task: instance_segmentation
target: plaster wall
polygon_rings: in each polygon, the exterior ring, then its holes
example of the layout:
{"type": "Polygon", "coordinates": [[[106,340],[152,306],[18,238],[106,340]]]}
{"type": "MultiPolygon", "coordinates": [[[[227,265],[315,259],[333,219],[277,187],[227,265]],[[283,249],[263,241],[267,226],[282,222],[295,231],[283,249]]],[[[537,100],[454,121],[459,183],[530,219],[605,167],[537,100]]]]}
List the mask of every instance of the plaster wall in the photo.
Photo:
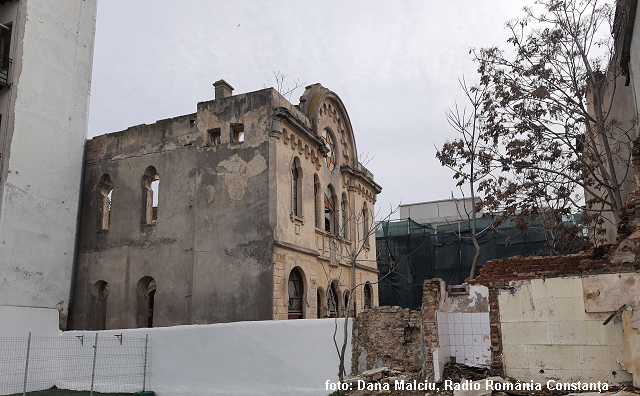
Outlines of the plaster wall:
{"type": "Polygon", "coordinates": [[[0,172],[0,275],[0,305],[5,305],[58,309],[60,326],[65,327],[71,285],[79,194],[81,180],[83,153],[86,135],[96,16],[96,0],[76,2],[64,2],[45,0],[23,0],[0,7],[0,18],[2,23],[13,22],[12,54],[13,65],[10,71],[11,87],[0,92],[0,111],[2,115],[2,168],[0,172]]]}
{"type": "Polygon", "coordinates": [[[136,286],[141,277],[150,276],[156,281],[154,326],[164,326],[272,319],[272,228],[269,223],[268,141],[267,132],[270,125],[270,89],[198,104],[198,113],[129,128],[124,131],[94,138],[88,143],[86,172],[83,197],[82,231],[76,285],[77,296],[72,315],[74,329],[91,329],[91,289],[97,281],[106,281],[110,287],[107,305],[107,328],[131,328],[137,326],[138,296],[136,286]],[[154,166],[159,174],[157,224],[144,224],[142,177],[148,166],[154,166]],[[109,230],[101,230],[101,213],[102,197],[96,187],[105,173],[109,175],[113,183],[109,230]],[[231,124],[244,124],[245,141],[239,143],[231,142],[231,124]],[[212,145],[207,131],[220,127],[221,143],[212,145]]]}
{"type": "Polygon", "coordinates": [[[604,322],[616,308],[592,309],[587,295],[591,292],[588,284],[600,284],[603,298],[607,295],[615,296],[615,286],[608,277],[619,275],[594,275],[587,278],[574,277],[525,280],[508,290],[499,290],[498,298],[502,336],[503,360],[506,375],[525,381],[546,381],[550,379],[559,379],[563,381],[576,380],[592,382],[605,381],[611,383],[631,381],[632,377],[617,361],[621,352],[624,337],[622,323],[619,316],[603,327],[604,322]]]}
{"type": "MultiPolygon", "coordinates": [[[[122,333],[124,337],[143,337],[148,333],[151,347],[149,389],[155,391],[158,396],[203,395],[325,395],[330,392],[325,389],[325,381],[337,382],[338,359],[333,342],[333,335],[336,324],[334,319],[315,320],[243,322],[194,326],[178,326],[165,328],[100,331],[100,337],[109,337],[122,333]]],[[[345,363],[347,372],[351,371],[351,325],[349,329],[345,363]]],[[[65,337],[85,334],[89,339],[96,333],[82,332],[65,332],[65,337]]],[[[343,343],[340,330],[336,337],[338,344],[343,343]]],[[[338,319],[337,326],[342,329],[344,319],[338,319]]]]}

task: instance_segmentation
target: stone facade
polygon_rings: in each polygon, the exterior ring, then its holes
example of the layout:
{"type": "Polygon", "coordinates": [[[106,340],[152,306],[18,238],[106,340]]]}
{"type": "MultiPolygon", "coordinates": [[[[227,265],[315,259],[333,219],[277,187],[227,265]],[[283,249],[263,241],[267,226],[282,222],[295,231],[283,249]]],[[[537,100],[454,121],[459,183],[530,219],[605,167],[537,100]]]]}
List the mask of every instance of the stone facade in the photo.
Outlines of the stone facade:
{"type": "Polygon", "coordinates": [[[79,253],[75,284],[76,302],[72,314],[73,329],[124,328],[294,318],[312,318],[342,314],[347,291],[355,284],[355,305],[357,312],[367,305],[377,305],[377,277],[375,244],[372,232],[364,233],[366,225],[373,229],[374,202],[381,189],[373,180],[373,175],[358,162],[354,136],[346,109],[337,95],[318,84],[308,86],[296,107],[272,88],[234,96],[230,85],[222,80],[216,83],[216,100],[198,103],[198,112],[93,138],[87,145],[79,253]]]}

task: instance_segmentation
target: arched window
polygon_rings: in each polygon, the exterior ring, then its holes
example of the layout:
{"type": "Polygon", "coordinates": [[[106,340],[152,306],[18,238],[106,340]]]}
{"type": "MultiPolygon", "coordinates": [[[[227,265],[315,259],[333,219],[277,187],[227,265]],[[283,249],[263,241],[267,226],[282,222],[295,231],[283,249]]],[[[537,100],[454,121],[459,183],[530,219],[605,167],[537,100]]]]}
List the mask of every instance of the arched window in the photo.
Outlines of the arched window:
{"type": "Polygon", "coordinates": [[[302,173],[299,160],[296,156],[293,161],[291,165],[292,181],[292,212],[294,216],[301,216],[302,208],[301,185],[302,173]]]}
{"type": "Polygon", "coordinates": [[[332,186],[330,184],[326,189],[324,195],[324,229],[326,232],[336,234],[336,198],[335,193],[332,186]]]}
{"type": "Polygon", "coordinates": [[[373,294],[371,284],[367,281],[364,286],[364,309],[368,309],[372,308],[373,302],[373,294]]]}
{"type": "Polygon", "coordinates": [[[369,216],[370,216],[366,203],[365,203],[363,207],[362,215],[363,221],[362,219],[363,227],[363,245],[367,247],[369,246],[370,229],[369,228],[369,216]]]}
{"type": "Polygon", "coordinates": [[[113,189],[113,183],[110,178],[109,174],[104,174],[101,178],[100,182],[98,185],[98,189],[102,200],[100,210],[101,217],[100,222],[102,230],[108,230],[110,225],[111,198],[112,193],[113,189]]]}
{"type": "Polygon", "coordinates": [[[340,297],[339,288],[336,281],[332,281],[328,288],[327,299],[328,309],[330,317],[337,317],[340,313],[340,309],[341,305],[340,302],[340,297]]]}
{"type": "Polygon", "coordinates": [[[314,209],[315,227],[319,229],[320,223],[319,211],[320,199],[320,190],[321,192],[319,180],[317,174],[315,174],[314,177],[314,209]]]}
{"type": "Polygon", "coordinates": [[[318,287],[317,290],[317,318],[322,318],[324,317],[325,307],[326,306],[325,301],[325,296],[324,291],[322,287],[318,287]]]}
{"type": "Polygon", "coordinates": [[[143,177],[143,212],[144,216],[143,221],[144,224],[156,224],[158,217],[158,199],[159,175],[155,167],[151,166],[147,168],[143,177]]]}
{"type": "Polygon", "coordinates": [[[294,268],[289,275],[288,286],[288,294],[289,298],[288,307],[288,319],[303,319],[304,284],[303,278],[301,272],[298,268],[294,268]]]}
{"type": "Polygon", "coordinates": [[[153,327],[153,316],[155,303],[156,283],[152,277],[146,276],[139,280],[136,287],[138,298],[137,327],[153,327]]]}
{"type": "MultiPolygon", "coordinates": [[[[354,302],[350,301],[350,294],[349,290],[345,290],[344,294],[343,295],[343,311],[346,313],[349,308],[349,307],[350,302],[352,307],[353,305],[353,303],[354,302]]],[[[353,315],[353,309],[351,308],[349,311],[349,315],[353,315]]]]}
{"type": "Polygon", "coordinates": [[[342,227],[341,231],[341,235],[344,239],[348,239],[348,207],[346,195],[345,193],[342,194],[341,207],[342,222],[341,227],[342,227]]]}
{"type": "Polygon", "coordinates": [[[106,330],[107,308],[107,300],[109,293],[109,286],[107,282],[101,280],[95,283],[92,288],[91,303],[92,301],[91,312],[91,317],[90,330],[106,330]]]}

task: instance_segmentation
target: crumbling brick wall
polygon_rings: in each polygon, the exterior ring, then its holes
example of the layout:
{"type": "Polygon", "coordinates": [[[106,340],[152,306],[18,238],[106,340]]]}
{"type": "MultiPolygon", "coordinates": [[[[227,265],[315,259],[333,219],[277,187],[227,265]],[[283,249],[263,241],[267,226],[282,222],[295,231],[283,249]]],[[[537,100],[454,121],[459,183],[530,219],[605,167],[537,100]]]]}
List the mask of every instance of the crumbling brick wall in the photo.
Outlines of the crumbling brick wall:
{"type": "Polygon", "coordinates": [[[377,307],[372,309],[361,312],[354,321],[352,338],[353,342],[352,363],[352,374],[357,374],[369,369],[385,366],[404,371],[418,371],[422,367],[421,352],[421,311],[405,309],[398,307],[377,307]]]}
{"type": "Polygon", "coordinates": [[[425,281],[423,285],[423,299],[422,308],[423,322],[422,320],[424,345],[423,374],[424,379],[428,381],[433,381],[435,377],[433,352],[438,348],[439,344],[438,339],[437,312],[439,310],[442,293],[443,281],[436,278],[434,279],[425,281]]]}

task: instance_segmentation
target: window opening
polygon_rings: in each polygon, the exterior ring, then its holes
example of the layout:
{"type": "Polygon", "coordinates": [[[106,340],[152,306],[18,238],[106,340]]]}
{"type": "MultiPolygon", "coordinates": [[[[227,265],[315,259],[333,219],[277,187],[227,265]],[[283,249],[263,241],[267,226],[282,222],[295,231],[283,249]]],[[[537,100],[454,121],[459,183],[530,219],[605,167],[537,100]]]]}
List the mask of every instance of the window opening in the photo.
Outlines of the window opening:
{"type": "Polygon", "coordinates": [[[92,308],[90,329],[95,330],[106,330],[107,308],[107,301],[109,293],[109,286],[107,282],[101,280],[94,284],[92,292],[92,308]]]}
{"type": "Polygon", "coordinates": [[[153,224],[157,223],[158,217],[159,187],[159,176],[154,166],[151,166],[147,168],[143,177],[143,198],[144,202],[143,209],[144,213],[143,224],[153,224]]]}
{"type": "Polygon", "coordinates": [[[113,189],[113,183],[110,178],[108,174],[102,175],[102,177],[100,182],[98,186],[100,194],[102,197],[102,205],[100,209],[101,213],[101,223],[100,228],[103,230],[108,230],[110,225],[111,201],[113,189]]]}
{"type": "Polygon", "coordinates": [[[325,191],[324,198],[324,227],[325,231],[331,233],[335,233],[335,198],[333,194],[330,186],[329,185],[325,191]]]}
{"type": "Polygon", "coordinates": [[[371,283],[367,282],[364,287],[364,309],[368,309],[372,308],[372,298],[371,283]]]}
{"type": "Polygon", "coordinates": [[[292,204],[293,214],[296,216],[300,216],[300,211],[299,204],[300,206],[299,195],[300,195],[299,186],[300,172],[295,160],[295,158],[291,165],[292,179],[292,204]]]}
{"type": "Polygon", "coordinates": [[[303,318],[303,298],[304,294],[302,277],[298,269],[294,268],[291,272],[289,277],[288,286],[289,301],[288,304],[288,319],[299,319],[303,318]]]}
{"type": "Polygon", "coordinates": [[[332,282],[329,287],[328,300],[328,309],[331,317],[337,317],[338,313],[338,293],[337,289],[336,284],[335,282],[332,282]]]}
{"type": "Polygon", "coordinates": [[[244,142],[245,137],[244,132],[244,125],[242,124],[233,124],[231,125],[232,137],[232,142],[235,143],[240,143],[244,142]]]}
{"type": "Polygon", "coordinates": [[[327,151],[326,157],[325,159],[327,166],[329,170],[333,170],[335,166],[335,145],[331,134],[327,129],[323,129],[321,136],[327,151]]]}
{"type": "Polygon", "coordinates": [[[216,146],[221,144],[221,132],[220,128],[213,128],[215,129],[208,130],[208,131],[209,143],[208,141],[209,146],[216,146]]]}

